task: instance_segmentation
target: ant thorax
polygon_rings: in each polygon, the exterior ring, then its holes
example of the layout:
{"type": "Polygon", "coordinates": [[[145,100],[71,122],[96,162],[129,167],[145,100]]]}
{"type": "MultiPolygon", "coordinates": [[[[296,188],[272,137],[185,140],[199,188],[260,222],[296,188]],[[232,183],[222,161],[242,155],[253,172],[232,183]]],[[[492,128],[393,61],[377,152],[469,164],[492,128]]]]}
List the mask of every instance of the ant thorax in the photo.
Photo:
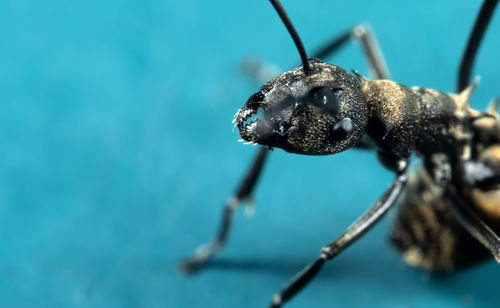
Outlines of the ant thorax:
{"type": "Polygon", "coordinates": [[[409,158],[413,152],[419,155],[431,155],[435,153],[448,153],[450,149],[460,145],[471,140],[470,121],[479,114],[468,107],[468,102],[473,86],[468,88],[460,94],[450,94],[427,88],[414,87],[410,88],[398,83],[388,80],[370,80],[357,74],[368,105],[369,117],[366,133],[372,140],[380,151],[389,155],[401,158],[409,158]]]}

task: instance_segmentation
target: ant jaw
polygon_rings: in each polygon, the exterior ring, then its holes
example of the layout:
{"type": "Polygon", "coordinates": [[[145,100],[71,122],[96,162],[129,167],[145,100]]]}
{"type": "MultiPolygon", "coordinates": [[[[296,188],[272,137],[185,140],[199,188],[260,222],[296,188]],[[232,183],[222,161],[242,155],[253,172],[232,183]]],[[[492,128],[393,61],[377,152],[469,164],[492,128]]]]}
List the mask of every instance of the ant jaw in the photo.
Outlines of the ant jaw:
{"type": "Polygon", "coordinates": [[[272,134],[272,130],[264,119],[263,111],[263,107],[264,103],[260,101],[258,105],[252,104],[248,107],[247,104],[239,110],[235,116],[235,124],[238,128],[241,138],[246,141],[252,144],[257,144],[255,143],[263,144],[272,134]]]}

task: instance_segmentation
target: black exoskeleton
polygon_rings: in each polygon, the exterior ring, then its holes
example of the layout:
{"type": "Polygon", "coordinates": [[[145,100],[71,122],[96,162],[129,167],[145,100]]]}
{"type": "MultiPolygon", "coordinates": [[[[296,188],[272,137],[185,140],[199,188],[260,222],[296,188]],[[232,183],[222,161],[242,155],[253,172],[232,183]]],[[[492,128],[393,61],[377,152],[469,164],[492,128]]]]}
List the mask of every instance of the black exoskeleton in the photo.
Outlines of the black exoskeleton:
{"type": "Polygon", "coordinates": [[[499,115],[496,110],[499,103],[496,99],[487,111],[481,112],[469,108],[469,100],[477,82],[470,82],[472,68],[480,43],[499,0],[485,0],[482,6],[471,34],[461,63],[456,94],[445,93],[433,89],[407,86],[391,81],[383,56],[373,34],[366,25],[357,26],[328,43],[309,59],[298,35],[279,0],[270,0],[292,37],[301,57],[302,66],[284,73],[264,84],[258,92],[252,95],[236,115],[234,121],[243,139],[250,143],[262,145],[253,162],[234,195],[226,204],[220,229],[213,241],[200,247],[193,256],[181,263],[186,272],[194,272],[207,262],[225,243],[230,227],[233,213],[241,202],[251,200],[252,193],[270,149],[279,148],[292,153],[311,155],[325,155],[338,153],[351,148],[373,149],[383,166],[395,173],[395,179],[381,198],[333,242],[323,247],[317,259],[301,271],[272,299],[271,307],[279,307],[295,295],[315,277],[327,260],[332,259],[371,228],[394,206],[399,206],[398,215],[390,238],[409,264],[431,270],[451,270],[475,264],[493,256],[500,263],[500,143],[499,115]],[[354,71],[350,73],[336,65],[324,63],[319,59],[337,50],[351,39],[359,40],[375,78],[371,80],[354,71]],[[408,165],[413,154],[421,158],[421,163],[409,171],[408,165]]]}
{"type": "Polygon", "coordinates": [[[278,147],[293,153],[314,155],[333,154],[343,151],[358,143],[364,133],[368,119],[368,107],[359,83],[353,76],[340,67],[321,62],[316,59],[309,61],[312,73],[305,76],[302,66],[277,77],[264,85],[259,92],[251,96],[245,105],[237,114],[236,123],[240,131],[240,135],[247,141],[273,147],[278,147]]]}
{"type": "Polygon", "coordinates": [[[481,114],[468,108],[468,101],[473,85],[458,95],[443,93],[432,89],[420,88],[410,88],[389,80],[369,80],[355,71],[356,78],[340,67],[313,59],[308,62],[312,73],[306,76],[302,67],[285,73],[266,83],[238,112],[235,120],[242,138],[249,142],[283,149],[293,153],[313,155],[335,154],[358,144],[365,133],[369,137],[383,163],[394,172],[405,167],[405,163],[414,152],[424,155],[446,152],[450,145],[463,138],[469,122],[481,114]]]}

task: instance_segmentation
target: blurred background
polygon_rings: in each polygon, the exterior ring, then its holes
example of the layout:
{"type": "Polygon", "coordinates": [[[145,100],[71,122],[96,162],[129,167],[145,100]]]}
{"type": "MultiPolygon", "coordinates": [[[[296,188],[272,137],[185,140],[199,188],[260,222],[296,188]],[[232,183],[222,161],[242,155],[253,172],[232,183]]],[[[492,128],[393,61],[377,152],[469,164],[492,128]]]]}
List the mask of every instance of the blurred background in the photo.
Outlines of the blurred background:
{"type": "MultiPolygon", "coordinates": [[[[255,57],[288,70],[300,60],[287,32],[268,1],[153,1],[32,1],[0,1],[0,307],[266,307],[272,295],[300,269],[316,257],[321,246],[337,237],[359,214],[376,200],[393,179],[378,163],[373,154],[353,151],[325,157],[308,157],[273,151],[255,197],[257,209],[253,219],[247,219],[240,210],[228,245],[204,272],[188,278],[177,270],[178,261],[214,235],[221,210],[257,148],[236,142],[240,138],[231,123],[234,113],[259,86],[241,72],[239,63],[246,57],[255,57]]],[[[322,42],[360,22],[369,23],[376,32],[394,79],[404,84],[424,86],[454,92],[459,58],[481,1],[302,1],[288,0],[283,2],[309,51],[319,46],[322,42]]],[[[493,261],[452,275],[434,275],[406,266],[387,240],[392,218],[388,216],[372,231],[326,267],[312,284],[286,307],[499,307],[498,280],[500,269],[493,261]]],[[[483,78],[473,97],[473,106],[483,110],[492,97],[500,94],[498,51],[500,47],[500,17],[498,11],[483,43],[474,71],[483,78]]],[[[368,75],[363,57],[356,43],[350,45],[328,61],[368,75]]]]}

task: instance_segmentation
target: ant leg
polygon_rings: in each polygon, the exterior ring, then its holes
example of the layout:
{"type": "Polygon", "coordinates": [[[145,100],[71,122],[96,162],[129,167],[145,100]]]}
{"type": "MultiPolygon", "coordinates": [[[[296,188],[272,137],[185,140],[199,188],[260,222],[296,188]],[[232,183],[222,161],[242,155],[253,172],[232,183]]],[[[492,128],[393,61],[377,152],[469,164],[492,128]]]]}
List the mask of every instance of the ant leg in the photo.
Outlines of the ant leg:
{"type": "Polygon", "coordinates": [[[391,79],[390,74],[383,54],[374,33],[368,25],[361,24],[356,26],[340,35],[334,38],[316,51],[313,55],[314,58],[322,59],[333,54],[346,44],[350,40],[354,40],[359,41],[363,52],[368,63],[368,65],[373,76],[377,79],[391,79]]]}
{"type": "Polygon", "coordinates": [[[459,93],[469,85],[470,81],[473,64],[482,39],[491,19],[496,6],[498,4],[498,0],[485,0],[481,8],[469,37],[460,65],[457,83],[457,93],[459,93]]]}
{"type": "Polygon", "coordinates": [[[234,211],[238,208],[241,202],[251,201],[251,196],[269,151],[266,147],[261,147],[258,151],[250,167],[247,171],[240,184],[237,188],[233,197],[230,198],[225,204],[220,225],[215,238],[211,242],[199,246],[195,251],[193,256],[181,262],[181,269],[187,273],[193,273],[206,263],[213,255],[217,251],[222,248],[226,241],[230,229],[234,211]]]}
{"type": "Polygon", "coordinates": [[[398,174],[398,175],[389,188],[379,200],[366,212],[347,229],[342,235],[329,245],[323,247],[320,255],[316,260],[301,271],[292,279],[290,283],[286,286],[278,293],[274,295],[271,303],[271,307],[279,307],[298,293],[317,275],[324,264],[326,260],[331,260],[375,225],[388,211],[392,207],[405,186],[407,182],[407,176],[404,171],[398,174]]]}
{"type": "Polygon", "coordinates": [[[469,208],[465,202],[457,193],[453,186],[448,182],[444,182],[444,186],[445,200],[460,224],[476,239],[493,254],[496,260],[500,263],[500,238],[473,210],[469,208]]]}

